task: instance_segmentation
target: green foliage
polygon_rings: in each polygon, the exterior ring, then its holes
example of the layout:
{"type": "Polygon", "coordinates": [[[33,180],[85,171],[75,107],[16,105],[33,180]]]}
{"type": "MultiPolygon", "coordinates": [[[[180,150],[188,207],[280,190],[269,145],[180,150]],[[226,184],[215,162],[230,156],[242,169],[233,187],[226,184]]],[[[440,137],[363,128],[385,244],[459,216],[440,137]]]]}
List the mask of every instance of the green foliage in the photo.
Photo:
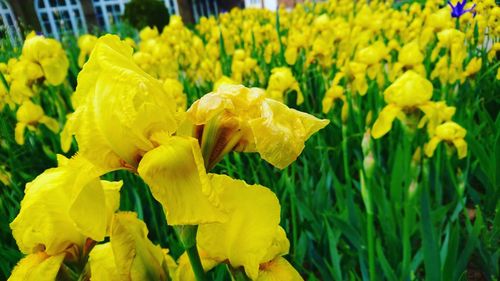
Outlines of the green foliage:
{"type": "MultiPolygon", "coordinates": [[[[285,229],[291,244],[290,254],[287,258],[307,280],[466,280],[469,273],[479,274],[485,280],[496,280],[500,274],[500,185],[498,172],[500,163],[500,116],[494,108],[499,102],[500,85],[495,78],[498,65],[481,70],[476,81],[456,85],[457,122],[467,129],[468,157],[459,161],[455,155],[448,156],[443,142],[433,157],[413,164],[414,147],[424,147],[425,139],[409,136],[397,121],[389,134],[379,140],[372,140],[371,150],[375,159],[374,174],[368,178],[363,167],[362,137],[366,130],[364,113],[378,110],[383,103],[383,97],[372,83],[365,100],[347,93],[351,113],[346,122],[342,122],[339,104],[328,115],[321,112],[321,101],[329,80],[314,63],[302,72],[305,56],[302,52],[293,70],[304,94],[305,101],[300,110],[331,120],[331,124],[310,139],[296,162],[284,170],[278,170],[253,154],[231,153],[215,168],[215,172],[267,186],[275,192],[280,201],[282,209],[281,224],[285,229]]],[[[28,132],[25,146],[18,146],[14,141],[15,111],[6,107],[0,115],[0,165],[5,165],[12,175],[11,186],[0,186],[0,280],[6,280],[12,268],[21,257],[8,225],[17,215],[25,184],[47,168],[55,167],[54,154],[60,152],[59,137],[46,130],[39,134],[28,132]]],[[[148,225],[150,239],[163,247],[168,247],[175,258],[183,252],[172,228],[166,224],[162,208],[139,177],[127,172],[119,171],[106,175],[106,179],[124,179],[120,210],[134,210],[148,225]]],[[[64,41],[71,63],[68,84],[43,88],[41,95],[50,98],[44,108],[49,116],[59,116],[62,125],[65,117],[60,114],[62,107],[70,108],[69,99],[75,86],[78,69],[75,59],[78,53],[74,39],[64,41]]],[[[181,79],[190,102],[210,91],[211,85],[196,84],[188,80],[181,79]]],[[[255,49],[254,53],[268,78],[271,68],[283,64],[282,53],[269,65],[263,63],[262,50],[255,49]]],[[[212,280],[229,280],[225,267],[221,265],[211,273],[212,280]]],[[[231,60],[221,43],[225,71],[229,72],[231,60]]],[[[1,60],[16,55],[3,53],[1,60]]],[[[438,89],[439,95],[448,89],[438,89]]],[[[134,10],[133,15],[143,15],[134,10]]],[[[331,69],[330,77],[337,70],[331,69]]],[[[68,156],[77,150],[75,146],[68,156]]]]}
{"type": "Polygon", "coordinates": [[[169,13],[165,6],[163,2],[158,0],[133,0],[126,4],[125,9],[123,16],[124,21],[128,23],[132,26],[139,30],[147,26],[151,27],[155,26],[161,31],[165,25],[169,24],[169,13]]]}

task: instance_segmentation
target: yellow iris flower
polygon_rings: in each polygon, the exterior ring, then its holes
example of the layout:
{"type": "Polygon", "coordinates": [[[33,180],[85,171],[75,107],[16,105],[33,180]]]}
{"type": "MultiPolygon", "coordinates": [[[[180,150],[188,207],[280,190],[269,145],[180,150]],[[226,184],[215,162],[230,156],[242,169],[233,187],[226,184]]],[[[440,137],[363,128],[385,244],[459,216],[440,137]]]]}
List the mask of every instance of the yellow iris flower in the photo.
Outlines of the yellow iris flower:
{"type": "Polygon", "coordinates": [[[404,72],[408,70],[413,70],[423,76],[425,76],[426,72],[423,63],[424,59],[424,55],[421,51],[419,45],[417,41],[413,41],[404,45],[399,52],[398,57],[398,62],[395,63],[392,70],[390,74],[391,81],[398,77],[404,72]]]}
{"type": "Polygon", "coordinates": [[[59,129],[59,123],[54,119],[46,116],[41,106],[35,104],[29,100],[25,100],[19,108],[16,113],[17,123],[15,129],[15,139],[18,144],[23,145],[25,140],[24,137],[25,129],[27,128],[32,131],[35,131],[38,124],[44,124],[48,128],[55,133],[58,133],[59,129]]]}
{"type": "Polygon", "coordinates": [[[196,126],[192,134],[201,141],[207,169],[212,167],[226,154],[231,151],[252,152],[258,152],[262,158],[276,167],[283,169],[295,160],[304,148],[304,142],[313,134],[327,125],[330,121],[318,119],[311,115],[289,108],[281,102],[266,98],[265,92],[257,88],[248,88],[238,85],[225,85],[219,87],[217,91],[207,94],[193,104],[187,112],[189,120],[196,126]]]}
{"type": "Polygon", "coordinates": [[[163,88],[166,93],[173,97],[174,97],[177,107],[177,111],[184,112],[186,111],[187,107],[187,97],[185,93],[183,92],[184,90],[183,86],[177,79],[166,78],[163,84],[163,88]]]}
{"type": "Polygon", "coordinates": [[[122,182],[114,182],[100,181],[98,177],[102,172],[81,157],[77,157],[69,160],[59,156],[59,167],[47,170],[31,182],[26,185],[25,195],[21,203],[21,210],[10,226],[14,237],[20,250],[27,256],[20,261],[9,280],[53,280],[64,259],[78,263],[82,253],[89,250],[87,240],[102,241],[108,233],[112,215],[119,206],[119,192],[122,182]]]}
{"type": "Polygon", "coordinates": [[[65,80],[69,66],[69,62],[67,58],[66,53],[59,42],[57,40],[31,34],[27,38],[23,46],[21,60],[26,60],[40,65],[43,70],[44,77],[49,84],[54,85],[59,85],[65,80]]]}
{"type": "Polygon", "coordinates": [[[99,38],[89,59],[78,76],[78,83],[76,91],[72,99],[75,110],[68,121],[72,130],[68,135],[74,134],[77,140],[81,155],[88,159],[96,165],[109,170],[121,168],[136,168],[144,153],[153,149],[156,145],[153,140],[153,136],[164,134],[168,136],[174,133],[177,127],[175,99],[163,90],[161,83],[140,69],[132,60],[132,49],[116,36],[108,35],[99,38]]]}
{"type": "Polygon", "coordinates": [[[322,103],[323,113],[328,113],[333,106],[335,101],[339,100],[343,101],[343,105],[342,110],[343,112],[348,110],[348,108],[345,95],[344,94],[344,87],[338,85],[340,81],[344,76],[343,72],[338,72],[335,76],[332,82],[332,84],[325,94],[325,96],[323,99],[322,103]]]}
{"type": "Polygon", "coordinates": [[[419,107],[419,108],[424,114],[418,125],[419,128],[422,128],[427,123],[427,128],[429,135],[433,135],[437,126],[441,124],[446,121],[450,121],[454,114],[455,114],[456,108],[452,106],[447,106],[445,102],[442,101],[438,102],[430,102],[419,107]]]}
{"type": "Polygon", "coordinates": [[[466,134],[466,130],[462,127],[454,122],[448,121],[436,127],[435,133],[425,147],[425,153],[428,157],[432,157],[439,143],[443,141],[456,147],[459,159],[466,157],[467,153],[467,144],[464,139],[466,134]]]}
{"type": "Polygon", "coordinates": [[[286,94],[288,90],[295,90],[297,93],[297,98],[296,103],[299,105],[304,102],[304,98],[298,83],[294,77],[290,69],[286,67],[280,67],[272,69],[267,89],[267,93],[268,97],[276,100],[282,102],[284,102],[286,94]]]}
{"type": "Polygon", "coordinates": [[[89,34],[85,34],[85,35],[80,36],[77,43],[80,50],[79,56],[78,59],[78,66],[81,68],[92,51],[97,41],[97,37],[93,35],[89,34]]]}
{"type": "Polygon", "coordinates": [[[21,209],[18,215],[10,225],[14,236],[21,251],[27,254],[42,250],[51,256],[65,251],[74,245],[82,247],[88,237],[97,242],[103,240],[106,235],[112,214],[119,206],[119,192],[122,182],[113,182],[101,181],[97,178],[102,172],[80,156],[69,160],[59,157],[59,167],[46,170],[33,181],[26,185],[25,196],[21,203],[21,209]]]}
{"type": "Polygon", "coordinates": [[[384,99],[388,104],[383,108],[373,126],[372,131],[372,136],[375,138],[379,138],[383,136],[391,130],[393,121],[397,117],[404,120],[405,112],[410,112],[427,104],[432,97],[433,89],[432,83],[418,74],[412,71],[407,71],[385,90],[384,95],[384,99]]]}
{"type": "Polygon", "coordinates": [[[474,75],[478,72],[480,71],[482,64],[482,60],[481,58],[473,57],[467,65],[463,73],[462,74],[461,82],[463,83],[465,80],[467,78],[474,75]]]}
{"type": "Polygon", "coordinates": [[[190,137],[172,136],[178,128],[175,99],[168,93],[164,91],[161,83],[140,69],[132,60],[132,49],[116,36],[107,35],[99,38],[89,60],[78,77],[78,86],[73,98],[73,104],[77,104],[76,111],[70,116],[68,128],[75,135],[80,149],[79,154],[105,171],[124,168],[137,171],[150,187],[153,195],[164,207],[170,225],[181,225],[220,221],[224,218],[224,212],[217,207],[210,185],[206,184],[206,174],[198,141],[190,137]]]}

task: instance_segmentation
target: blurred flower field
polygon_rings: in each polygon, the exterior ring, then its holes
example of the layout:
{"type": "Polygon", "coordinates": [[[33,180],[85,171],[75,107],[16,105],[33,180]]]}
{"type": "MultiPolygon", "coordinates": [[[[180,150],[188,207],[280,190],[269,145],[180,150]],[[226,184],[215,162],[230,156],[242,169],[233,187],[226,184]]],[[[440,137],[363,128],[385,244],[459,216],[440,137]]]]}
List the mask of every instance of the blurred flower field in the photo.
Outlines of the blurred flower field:
{"type": "Polygon", "coordinates": [[[0,280],[420,280],[499,280],[500,272],[500,82],[500,7],[492,0],[458,1],[332,1],[298,4],[292,10],[234,9],[217,17],[203,18],[192,28],[174,14],[163,31],[151,26],[135,32],[117,29],[116,34],[88,34],[75,38],[67,36],[58,41],[33,32],[26,35],[23,47],[15,48],[3,39],[0,54],[0,280]]]}

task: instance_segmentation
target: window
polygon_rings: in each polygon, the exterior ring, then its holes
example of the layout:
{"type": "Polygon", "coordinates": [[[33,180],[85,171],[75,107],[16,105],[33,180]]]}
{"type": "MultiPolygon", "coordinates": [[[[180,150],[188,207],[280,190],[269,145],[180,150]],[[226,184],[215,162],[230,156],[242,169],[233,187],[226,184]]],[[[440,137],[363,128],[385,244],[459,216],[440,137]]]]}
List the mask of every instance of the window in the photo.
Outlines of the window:
{"type": "Polygon", "coordinates": [[[125,10],[125,6],[130,0],[93,0],[93,5],[99,27],[107,31],[110,31],[111,26],[116,23],[120,22],[120,18],[125,10]]]}
{"type": "Polygon", "coordinates": [[[261,8],[263,7],[262,0],[245,0],[245,8],[261,8]]]}
{"type": "Polygon", "coordinates": [[[21,40],[21,34],[15,17],[13,13],[11,8],[7,2],[3,0],[0,0],[0,38],[9,38],[12,45],[18,45],[21,40]]]}
{"type": "Polygon", "coordinates": [[[198,22],[201,17],[207,17],[211,15],[217,15],[218,13],[218,7],[216,1],[217,0],[201,0],[199,1],[193,1],[192,4],[193,13],[195,21],[196,22],[198,22]]]}
{"type": "Polygon", "coordinates": [[[83,12],[79,0],[35,0],[35,9],[43,31],[45,36],[52,36],[58,39],[64,34],[70,34],[79,35],[87,32],[87,28],[83,12]]]}
{"type": "Polygon", "coordinates": [[[177,0],[164,0],[165,5],[170,15],[177,14],[178,14],[178,9],[177,0]]]}

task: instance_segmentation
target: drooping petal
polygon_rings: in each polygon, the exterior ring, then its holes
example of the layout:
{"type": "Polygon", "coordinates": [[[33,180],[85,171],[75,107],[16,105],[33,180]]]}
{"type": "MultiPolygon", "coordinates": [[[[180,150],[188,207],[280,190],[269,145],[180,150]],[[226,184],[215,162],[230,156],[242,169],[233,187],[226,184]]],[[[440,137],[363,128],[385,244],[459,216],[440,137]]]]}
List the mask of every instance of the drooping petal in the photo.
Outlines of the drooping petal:
{"type": "Polygon", "coordinates": [[[392,104],[388,104],[387,106],[383,108],[373,126],[372,131],[372,137],[376,139],[380,138],[386,134],[391,130],[393,121],[401,110],[398,106],[392,104]]]}
{"type": "Polygon", "coordinates": [[[228,209],[229,219],[223,223],[204,224],[199,226],[197,236],[199,248],[206,252],[208,256],[217,260],[228,260],[232,267],[244,267],[247,276],[254,279],[258,276],[259,265],[266,261],[268,249],[272,246],[279,234],[280,208],[279,202],[274,193],[262,186],[256,185],[247,185],[244,181],[236,180],[224,175],[211,174],[211,184],[221,193],[221,203],[228,209]]]}
{"type": "Polygon", "coordinates": [[[57,133],[59,132],[59,125],[58,121],[53,118],[45,116],[40,119],[39,123],[43,124],[49,128],[52,132],[57,133]]]}
{"type": "Polygon", "coordinates": [[[424,148],[426,156],[428,157],[432,157],[437,146],[441,141],[441,139],[437,137],[433,137],[425,146],[424,148]]]}
{"type": "Polygon", "coordinates": [[[53,256],[49,256],[44,252],[39,252],[37,253],[30,254],[23,258],[19,262],[13,270],[10,277],[9,277],[8,281],[55,281],[58,273],[65,257],[64,253],[53,256]]]}
{"type": "Polygon", "coordinates": [[[27,124],[18,122],[16,125],[15,130],[15,140],[17,144],[22,145],[24,144],[25,140],[24,135],[27,124]]]}
{"type": "Polygon", "coordinates": [[[457,150],[458,158],[461,159],[467,156],[467,144],[464,139],[456,139],[452,141],[457,150]]]}
{"type": "Polygon", "coordinates": [[[139,164],[138,170],[139,174],[150,187],[153,195],[162,205],[165,211],[168,224],[173,225],[192,225],[215,222],[219,222],[224,220],[224,213],[219,207],[218,196],[212,187],[205,170],[204,163],[198,143],[196,139],[188,137],[180,137],[174,136],[165,141],[158,147],[145,154],[139,164]]]}

